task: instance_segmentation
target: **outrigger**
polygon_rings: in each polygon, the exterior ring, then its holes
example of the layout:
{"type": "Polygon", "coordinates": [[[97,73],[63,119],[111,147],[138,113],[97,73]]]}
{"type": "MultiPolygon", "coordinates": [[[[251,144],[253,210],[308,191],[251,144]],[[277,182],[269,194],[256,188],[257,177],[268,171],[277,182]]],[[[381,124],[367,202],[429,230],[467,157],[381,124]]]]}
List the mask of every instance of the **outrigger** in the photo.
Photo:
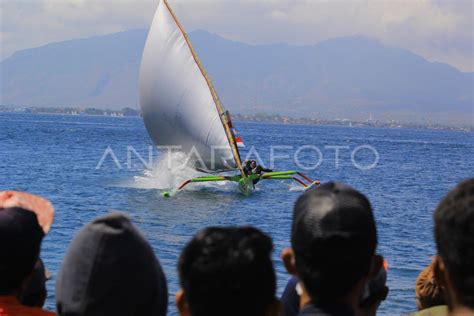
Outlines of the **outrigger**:
{"type": "MultiPolygon", "coordinates": [[[[307,189],[320,184],[320,180],[313,180],[301,172],[290,170],[288,171],[280,171],[263,173],[262,175],[254,174],[243,177],[241,175],[227,176],[220,176],[216,175],[202,176],[186,180],[178,187],[177,191],[181,190],[190,183],[205,182],[230,181],[238,183],[238,187],[241,192],[246,195],[250,194],[254,189],[254,180],[276,180],[289,179],[295,181],[307,189]],[[301,177],[301,179],[295,176],[301,177]]],[[[168,196],[170,195],[167,191],[162,195],[168,196]]]]}
{"type": "MultiPolygon", "coordinates": [[[[153,142],[159,146],[170,146],[185,153],[197,152],[206,166],[213,166],[205,171],[212,172],[238,170],[241,174],[231,176],[223,175],[211,175],[198,177],[187,180],[175,191],[181,190],[190,183],[197,182],[230,181],[238,183],[239,190],[246,195],[254,190],[254,182],[265,179],[292,179],[306,188],[319,184],[318,180],[314,181],[302,173],[293,170],[270,172],[259,174],[245,174],[238,147],[239,139],[233,126],[229,112],[225,111],[213,86],[184,29],[166,0],[160,0],[145,45],[140,70],[140,106],[146,128],[153,142]]],[[[171,196],[170,192],[164,192],[163,196],[171,196]]]]}

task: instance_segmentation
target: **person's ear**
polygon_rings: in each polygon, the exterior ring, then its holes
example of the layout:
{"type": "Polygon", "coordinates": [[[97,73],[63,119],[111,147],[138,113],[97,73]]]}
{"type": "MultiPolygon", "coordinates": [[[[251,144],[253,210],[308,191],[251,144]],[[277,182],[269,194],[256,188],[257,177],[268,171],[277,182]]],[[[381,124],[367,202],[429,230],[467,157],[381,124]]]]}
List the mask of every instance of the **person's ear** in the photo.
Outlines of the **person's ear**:
{"type": "Polygon", "coordinates": [[[175,298],[175,303],[179,312],[181,316],[190,316],[189,306],[186,300],[184,295],[184,291],[181,289],[176,293],[175,298]]]}
{"type": "Polygon", "coordinates": [[[433,257],[433,272],[434,278],[437,284],[442,288],[446,288],[447,282],[446,277],[446,273],[447,273],[445,265],[442,259],[442,258],[437,255],[433,257]]]}
{"type": "Polygon", "coordinates": [[[281,304],[279,300],[277,299],[275,299],[268,307],[266,310],[265,315],[266,316],[276,316],[280,315],[281,308],[281,304]]]}
{"type": "Polygon", "coordinates": [[[379,272],[382,267],[384,263],[384,259],[383,256],[376,254],[375,254],[372,259],[372,260],[368,276],[368,279],[374,278],[379,272]]]}
{"type": "Polygon", "coordinates": [[[294,252],[292,248],[284,248],[281,253],[281,258],[288,273],[292,275],[297,276],[297,274],[295,264],[295,259],[294,252]]]}

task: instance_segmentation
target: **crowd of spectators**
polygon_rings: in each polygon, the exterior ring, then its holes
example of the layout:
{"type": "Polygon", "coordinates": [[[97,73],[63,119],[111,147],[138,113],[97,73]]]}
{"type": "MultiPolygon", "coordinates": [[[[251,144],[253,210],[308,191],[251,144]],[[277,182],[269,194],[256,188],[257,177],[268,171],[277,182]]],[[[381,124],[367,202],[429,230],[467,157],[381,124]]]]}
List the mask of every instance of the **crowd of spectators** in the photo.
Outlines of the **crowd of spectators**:
{"type": "MultiPolygon", "coordinates": [[[[182,316],[324,316],[376,315],[378,306],[390,294],[387,285],[387,260],[377,252],[377,231],[371,204],[361,192],[344,184],[329,182],[302,194],[294,204],[289,248],[282,250],[281,258],[290,278],[280,299],[276,293],[276,276],[272,259],[273,243],[270,237],[256,228],[248,226],[222,227],[208,227],[197,233],[183,248],[177,264],[180,287],[174,298],[177,309],[182,316]]],[[[167,282],[160,263],[148,241],[124,213],[114,212],[95,219],[80,230],[71,243],[56,279],[56,311],[52,312],[42,309],[47,295],[45,284],[50,275],[40,258],[41,242],[53,224],[54,209],[49,200],[23,192],[5,191],[0,193],[0,316],[47,316],[51,315],[78,316],[114,315],[159,316],[167,314],[169,304],[167,282]]],[[[418,309],[413,315],[446,315],[453,316],[474,315],[474,178],[462,182],[442,199],[434,212],[434,236],[437,252],[428,266],[413,280],[414,300],[418,309]]]]}

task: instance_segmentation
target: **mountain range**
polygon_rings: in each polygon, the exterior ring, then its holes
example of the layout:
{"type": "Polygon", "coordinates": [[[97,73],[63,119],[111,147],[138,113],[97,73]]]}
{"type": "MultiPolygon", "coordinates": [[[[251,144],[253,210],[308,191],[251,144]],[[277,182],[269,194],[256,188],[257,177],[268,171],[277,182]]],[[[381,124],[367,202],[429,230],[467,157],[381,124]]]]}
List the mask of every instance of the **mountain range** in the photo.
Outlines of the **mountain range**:
{"type": "MultiPolygon", "coordinates": [[[[206,31],[199,30],[190,33],[190,39],[227,109],[234,113],[256,113],[281,114],[299,117],[363,119],[373,114],[374,119],[391,119],[415,121],[435,121],[443,123],[473,124],[473,87],[474,73],[462,72],[446,64],[427,61],[422,57],[404,49],[388,46],[377,40],[361,36],[355,36],[331,39],[312,45],[297,46],[285,44],[255,45],[229,40],[206,31]]],[[[138,29],[103,36],[53,43],[40,47],[18,51],[0,63],[0,104],[22,106],[61,106],[109,108],[138,107],[138,77],[140,61],[148,30],[138,29]]]]}

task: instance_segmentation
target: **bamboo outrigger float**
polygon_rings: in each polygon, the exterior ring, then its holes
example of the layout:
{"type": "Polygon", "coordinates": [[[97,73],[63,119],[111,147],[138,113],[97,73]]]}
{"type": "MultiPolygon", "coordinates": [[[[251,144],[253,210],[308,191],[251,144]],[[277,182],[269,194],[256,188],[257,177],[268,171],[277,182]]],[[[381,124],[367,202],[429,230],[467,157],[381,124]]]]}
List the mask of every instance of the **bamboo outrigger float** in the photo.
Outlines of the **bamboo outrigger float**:
{"type": "MultiPolygon", "coordinates": [[[[160,0],[148,36],[144,50],[140,70],[140,104],[145,125],[150,136],[157,146],[172,146],[185,153],[196,151],[209,172],[238,170],[240,174],[231,176],[217,175],[202,176],[185,181],[176,191],[180,190],[190,183],[195,182],[228,181],[237,182],[241,192],[247,194],[253,191],[255,180],[292,179],[306,188],[320,183],[299,172],[289,170],[259,174],[245,174],[229,112],[224,109],[217,94],[184,29],[166,0],[160,0]]],[[[165,191],[164,196],[171,195],[165,191]]]]}

